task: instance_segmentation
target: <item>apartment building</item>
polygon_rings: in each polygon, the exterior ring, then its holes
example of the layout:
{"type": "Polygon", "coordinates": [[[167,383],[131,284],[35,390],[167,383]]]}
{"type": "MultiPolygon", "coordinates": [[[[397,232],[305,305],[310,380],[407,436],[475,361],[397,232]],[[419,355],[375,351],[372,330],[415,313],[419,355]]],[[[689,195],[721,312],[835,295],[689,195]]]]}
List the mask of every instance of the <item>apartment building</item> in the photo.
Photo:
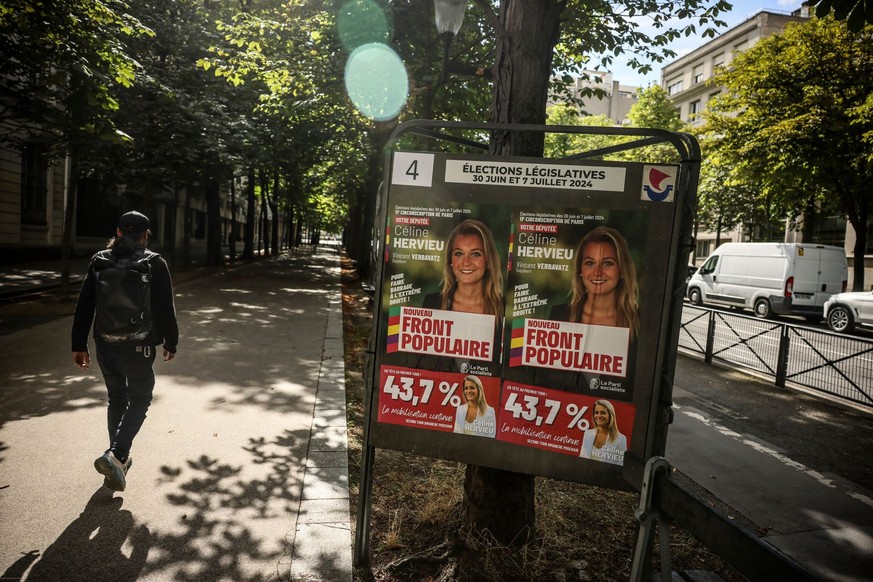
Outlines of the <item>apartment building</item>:
{"type": "MultiPolygon", "coordinates": [[[[66,206],[70,203],[69,186],[71,179],[69,161],[64,157],[53,157],[37,143],[19,143],[9,139],[0,139],[0,262],[7,263],[60,258],[63,241],[66,206]]],[[[145,212],[151,219],[154,236],[150,247],[162,253],[185,252],[195,255],[205,254],[207,222],[207,202],[204,194],[181,188],[175,192],[166,188],[101,182],[83,176],[78,181],[71,234],[72,254],[86,256],[103,248],[114,232],[119,214],[134,208],[145,212]]],[[[236,222],[240,233],[245,223],[246,208],[239,193],[235,205],[231,204],[228,184],[222,184],[220,215],[221,240],[227,243],[232,221],[236,222]]],[[[22,130],[11,124],[2,124],[0,128],[0,135],[7,138],[14,135],[22,135],[22,130]]],[[[262,225],[257,222],[255,233],[262,225]]]]}
{"type": "Polygon", "coordinates": [[[613,78],[613,74],[609,72],[595,71],[586,71],[589,79],[578,77],[574,79],[572,89],[573,96],[578,98],[585,89],[593,89],[597,88],[605,90],[606,94],[602,97],[582,97],[583,104],[582,109],[587,115],[594,116],[605,115],[617,126],[625,125],[627,121],[627,116],[631,108],[638,101],[637,92],[639,87],[623,85],[613,78]]]}
{"type": "Polygon", "coordinates": [[[700,114],[706,107],[709,100],[721,92],[721,88],[707,82],[719,67],[729,67],[736,54],[748,49],[760,40],[783,30],[787,23],[805,21],[808,17],[808,9],[804,7],[792,13],[769,10],[761,10],[750,16],[739,24],[664,67],[661,74],[662,85],[679,111],[681,120],[691,124],[700,123],[700,114]]]}
{"type": "MultiPolygon", "coordinates": [[[[781,32],[788,23],[804,21],[810,17],[809,8],[805,6],[791,13],[769,10],[761,10],[751,15],[739,24],[664,67],[661,74],[661,82],[680,114],[682,120],[692,125],[703,122],[699,114],[706,109],[708,101],[720,93],[723,88],[708,82],[720,66],[729,67],[737,54],[748,49],[763,38],[781,32]]],[[[852,283],[853,250],[856,238],[854,229],[843,216],[823,216],[818,219],[816,232],[812,241],[803,241],[800,232],[792,226],[793,221],[786,219],[782,241],[787,242],[810,242],[840,246],[845,249],[850,266],[850,288],[852,283]]],[[[689,260],[699,265],[720,244],[727,242],[741,242],[751,240],[748,232],[749,224],[734,230],[717,233],[699,230],[695,233],[696,248],[689,260]]],[[[873,240],[870,240],[865,258],[865,282],[873,281],[873,240]]]]}

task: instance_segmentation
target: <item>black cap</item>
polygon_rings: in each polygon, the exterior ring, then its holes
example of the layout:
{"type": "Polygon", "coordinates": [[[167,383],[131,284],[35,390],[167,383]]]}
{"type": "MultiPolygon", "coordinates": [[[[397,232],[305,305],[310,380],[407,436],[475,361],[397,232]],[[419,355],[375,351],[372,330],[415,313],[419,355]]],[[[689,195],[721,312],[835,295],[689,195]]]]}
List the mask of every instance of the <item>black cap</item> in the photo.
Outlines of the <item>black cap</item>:
{"type": "Polygon", "coordinates": [[[121,216],[118,225],[118,229],[126,236],[137,238],[149,229],[150,225],[149,219],[142,213],[136,211],[131,211],[121,216]]]}

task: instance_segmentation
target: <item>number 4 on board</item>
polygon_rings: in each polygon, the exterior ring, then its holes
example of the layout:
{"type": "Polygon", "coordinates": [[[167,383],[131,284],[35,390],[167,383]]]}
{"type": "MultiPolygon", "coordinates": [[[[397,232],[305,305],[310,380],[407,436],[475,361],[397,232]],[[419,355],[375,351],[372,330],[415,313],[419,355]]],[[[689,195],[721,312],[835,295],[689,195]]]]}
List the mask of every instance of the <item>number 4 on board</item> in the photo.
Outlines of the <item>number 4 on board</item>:
{"type": "Polygon", "coordinates": [[[412,186],[431,187],[434,163],[434,158],[433,154],[414,152],[395,152],[393,160],[391,184],[396,185],[403,185],[412,186]]]}

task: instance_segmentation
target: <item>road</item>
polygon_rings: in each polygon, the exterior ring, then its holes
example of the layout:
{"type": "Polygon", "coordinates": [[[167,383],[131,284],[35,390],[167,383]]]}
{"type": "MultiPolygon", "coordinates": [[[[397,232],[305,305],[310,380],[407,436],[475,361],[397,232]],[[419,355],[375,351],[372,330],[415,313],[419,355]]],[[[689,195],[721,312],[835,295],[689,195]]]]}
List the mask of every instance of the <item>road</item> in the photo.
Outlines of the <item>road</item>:
{"type": "Polygon", "coordinates": [[[785,347],[785,378],[787,382],[812,388],[844,399],[869,405],[873,383],[873,344],[861,333],[856,335],[838,334],[800,323],[796,318],[781,318],[777,320],[765,320],[716,308],[697,308],[689,305],[683,311],[680,347],[702,355],[707,349],[714,359],[732,366],[744,366],[775,378],[780,372],[781,349],[785,347]]]}
{"type": "MultiPolygon", "coordinates": [[[[820,331],[830,331],[823,316],[818,323],[810,323],[803,316],[780,315],[773,315],[772,321],[788,323],[820,331]]],[[[705,303],[703,307],[714,309],[725,312],[754,317],[754,313],[750,310],[746,309],[738,309],[710,303],[705,303]]],[[[844,335],[847,337],[856,337],[873,340],[873,327],[865,326],[856,326],[852,333],[844,335]]],[[[686,298],[686,304],[690,304],[686,298]]]]}
{"type": "Polygon", "coordinates": [[[873,464],[869,458],[873,447],[873,416],[870,412],[844,406],[793,390],[783,390],[739,372],[720,370],[688,357],[679,357],[674,387],[675,420],[668,433],[666,458],[677,468],[753,523],[764,539],[826,580],[856,581],[870,580],[873,569],[873,464]]]}

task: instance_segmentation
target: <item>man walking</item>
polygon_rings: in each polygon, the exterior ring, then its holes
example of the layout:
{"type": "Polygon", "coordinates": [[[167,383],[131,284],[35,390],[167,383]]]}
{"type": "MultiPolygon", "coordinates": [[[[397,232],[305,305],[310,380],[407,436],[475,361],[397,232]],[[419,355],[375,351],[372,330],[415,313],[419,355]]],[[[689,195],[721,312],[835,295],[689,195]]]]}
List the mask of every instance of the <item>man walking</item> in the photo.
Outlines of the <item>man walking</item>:
{"type": "Polygon", "coordinates": [[[89,370],[88,335],[93,323],[96,355],[108,392],[107,416],[109,448],[93,462],[98,472],[105,476],[104,484],[114,491],[125,491],[126,475],[132,463],[130,451],[134,439],[144,421],[151,402],[155,379],[153,368],[157,346],[163,345],[163,361],[171,361],[175,356],[178,339],[178,331],[171,278],[167,264],[161,256],[146,249],[151,232],[149,218],[133,210],[120,218],[115,238],[110,241],[107,249],[94,254],[81,289],[75,312],[71,335],[74,364],[84,370],[89,370]]]}

